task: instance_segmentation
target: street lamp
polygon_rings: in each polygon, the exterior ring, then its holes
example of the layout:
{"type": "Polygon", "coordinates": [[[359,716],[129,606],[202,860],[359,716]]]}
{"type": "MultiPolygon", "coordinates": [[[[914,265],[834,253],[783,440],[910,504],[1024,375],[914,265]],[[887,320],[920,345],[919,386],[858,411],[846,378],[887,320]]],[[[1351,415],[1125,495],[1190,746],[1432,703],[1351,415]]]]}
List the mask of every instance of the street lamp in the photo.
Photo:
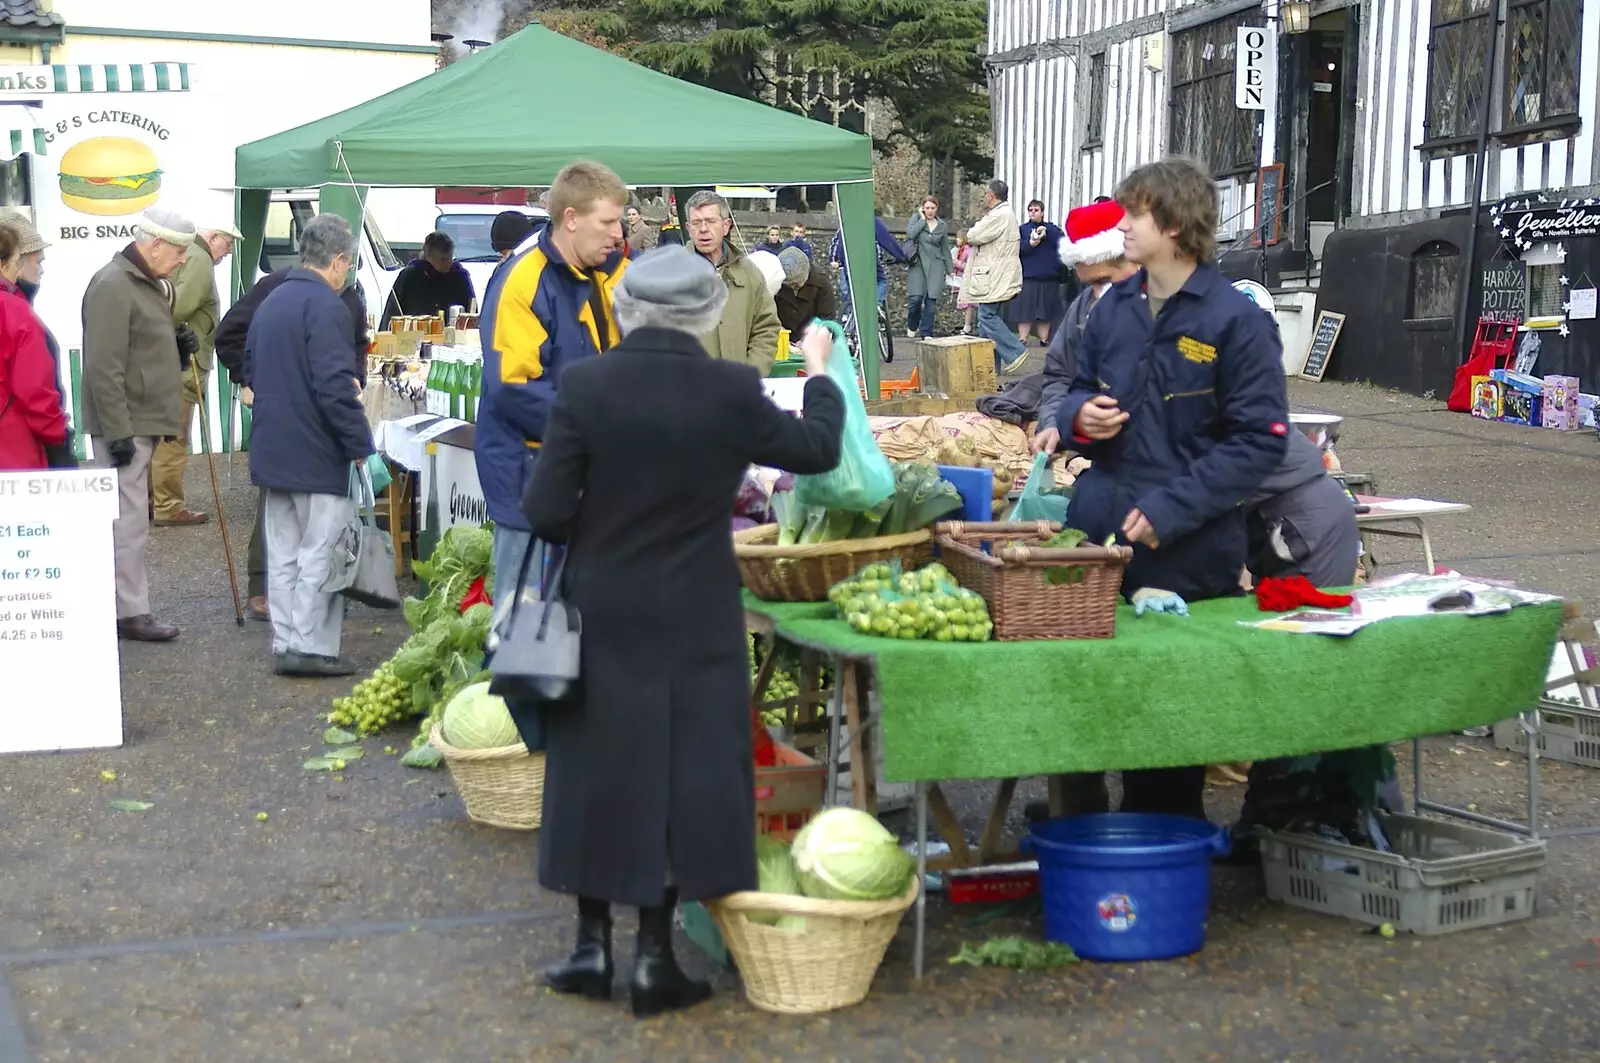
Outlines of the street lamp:
{"type": "Polygon", "coordinates": [[[1286,34],[1299,34],[1309,32],[1311,19],[1311,3],[1307,0],[1285,0],[1280,6],[1281,23],[1286,34]]]}

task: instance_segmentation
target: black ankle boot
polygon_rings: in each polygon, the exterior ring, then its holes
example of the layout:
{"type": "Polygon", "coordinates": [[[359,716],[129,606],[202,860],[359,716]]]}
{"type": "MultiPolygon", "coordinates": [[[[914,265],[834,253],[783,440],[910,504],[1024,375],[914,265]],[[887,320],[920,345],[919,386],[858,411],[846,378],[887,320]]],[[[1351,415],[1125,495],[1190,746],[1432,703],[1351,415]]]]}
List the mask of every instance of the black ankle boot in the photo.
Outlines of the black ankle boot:
{"type": "Polygon", "coordinates": [[[611,952],[612,940],[612,923],[609,904],[604,901],[580,897],[577,941],[574,950],[565,961],[547,969],[544,974],[544,982],[558,993],[580,995],[593,1000],[610,1000],[614,971],[611,952]]]}
{"type": "Polygon", "coordinates": [[[637,948],[631,987],[632,1008],[635,1017],[649,1017],[665,1011],[687,1008],[712,996],[709,983],[692,979],[679,968],[672,949],[673,915],[676,904],[676,891],[669,889],[663,906],[640,909],[637,948]]]}

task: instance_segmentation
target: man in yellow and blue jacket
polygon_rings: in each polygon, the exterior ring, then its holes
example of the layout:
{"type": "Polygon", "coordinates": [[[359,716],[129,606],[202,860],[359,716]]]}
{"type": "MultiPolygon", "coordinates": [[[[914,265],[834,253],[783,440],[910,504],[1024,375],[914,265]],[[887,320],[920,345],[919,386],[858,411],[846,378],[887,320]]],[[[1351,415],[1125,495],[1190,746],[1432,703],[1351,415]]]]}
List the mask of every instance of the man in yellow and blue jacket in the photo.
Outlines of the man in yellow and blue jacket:
{"type": "Polygon", "coordinates": [[[487,287],[479,324],[483,345],[482,389],[475,433],[475,463],[490,519],[494,522],[493,564],[497,599],[511,592],[526,557],[535,580],[544,569],[543,550],[536,550],[520,505],[555,399],[561,373],[572,362],[602,354],[621,339],[612,312],[612,293],[625,268],[621,219],[628,193],[620,178],[602,164],[580,161],[563,168],[549,192],[550,221],[544,229],[498,267],[487,287]]]}

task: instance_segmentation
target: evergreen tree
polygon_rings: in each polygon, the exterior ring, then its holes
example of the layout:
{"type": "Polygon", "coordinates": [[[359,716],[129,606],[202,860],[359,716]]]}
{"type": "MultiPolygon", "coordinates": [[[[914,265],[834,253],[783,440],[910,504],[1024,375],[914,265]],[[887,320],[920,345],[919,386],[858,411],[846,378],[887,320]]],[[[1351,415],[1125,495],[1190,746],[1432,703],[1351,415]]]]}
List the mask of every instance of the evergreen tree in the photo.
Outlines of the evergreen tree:
{"type": "Polygon", "coordinates": [[[990,175],[994,161],[988,149],[989,113],[981,55],[986,33],[986,5],[978,0],[577,0],[577,6],[539,10],[534,4],[510,4],[504,30],[509,34],[534,17],[557,31],[616,52],[659,71],[741,97],[764,100],[804,114],[805,106],[772,83],[775,62],[791,70],[836,71],[850,82],[857,100],[880,99],[891,105],[895,117],[887,139],[909,142],[928,158],[958,164],[974,180],[990,175]]]}

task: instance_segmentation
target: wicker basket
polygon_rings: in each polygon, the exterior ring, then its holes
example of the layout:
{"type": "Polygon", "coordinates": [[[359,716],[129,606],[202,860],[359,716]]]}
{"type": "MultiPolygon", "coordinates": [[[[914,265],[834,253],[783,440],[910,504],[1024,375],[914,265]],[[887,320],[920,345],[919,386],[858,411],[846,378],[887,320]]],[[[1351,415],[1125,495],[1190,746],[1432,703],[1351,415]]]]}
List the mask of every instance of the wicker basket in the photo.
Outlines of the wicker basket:
{"type": "Polygon", "coordinates": [[[932,557],[932,534],[926,528],[899,535],[788,546],[776,546],[777,525],[763,525],[733,533],[735,553],[745,586],[757,596],[768,601],[815,602],[825,601],[831,586],[853,576],[870,563],[898,561],[907,567],[932,557]]]}
{"type": "Polygon", "coordinates": [[[977,592],[987,603],[997,640],[1110,638],[1115,635],[1116,613],[1124,569],[1133,555],[1130,546],[1058,548],[1042,547],[1062,526],[1042,521],[981,523],[951,522],[937,524],[935,531],[941,560],[961,585],[977,592]],[[1077,582],[1053,584],[1046,581],[1047,570],[1067,566],[1081,568],[1084,577],[1077,582]],[[993,554],[981,550],[983,542],[991,542],[993,554]]]}
{"type": "Polygon", "coordinates": [[[906,893],[893,900],[870,902],[820,900],[791,895],[754,892],[738,892],[708,904],[743,981],[748,1000],[759,1009],[786,1014],[811,1014],[854,1005],[866,997],[878,968],[906,910],[915,902],[920,884],[914,878],[906,893]],[[745,914],[754,910],[805,918],[805,930],[789,930],[750,921],[745,914]]]}
{"type": "Polygon", "coordinates": [[[493,749],[461,750],[447,744],[439,723],[430,729],[429,742],[442,754],[471,820],[484,824],[514,830],[538,830],[542,822],[542,804],[546,759],[544,753],[530,753],[523,743],[493,749]]]}

